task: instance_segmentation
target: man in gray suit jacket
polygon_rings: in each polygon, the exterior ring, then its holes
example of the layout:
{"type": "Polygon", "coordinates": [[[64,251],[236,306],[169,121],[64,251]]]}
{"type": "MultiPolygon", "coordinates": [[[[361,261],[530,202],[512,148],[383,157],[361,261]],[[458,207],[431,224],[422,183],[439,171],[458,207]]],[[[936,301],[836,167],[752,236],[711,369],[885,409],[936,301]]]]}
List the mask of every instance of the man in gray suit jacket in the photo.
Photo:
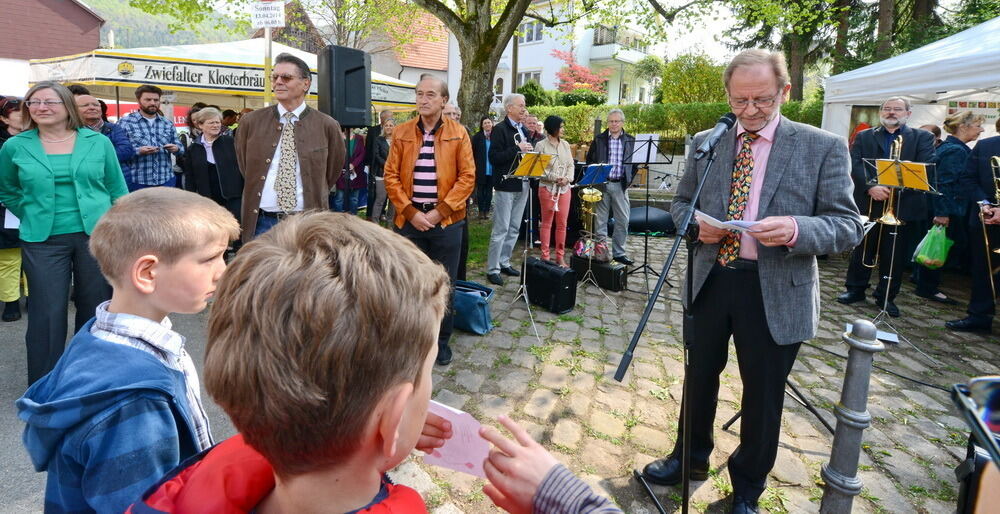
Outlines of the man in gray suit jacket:
{"type": "MultiPolygon", "coordinates": [[[[788,72],[782,54],[749,49],[733,59],[723,76],[730,103],[740,123],[723,136],[716,150],[717,161],[709,174],[700,201],[692,207],[691,201],[698,177],[706,173],[704,160],[689,159],[671,211],[675,220],[694,207],[718,219],[739,219],[758,222],[753,232],[736,233],[711,227],[700,220],[692,263],[692,305],[685,305],[685,333],[690,339],[687,406],[691,422],[691,479],[707,479],[720,375],[727,362],[729,339],[733,337],[743,386],[740,445],[728,460],[734,495],[732,513],[757,512],[757,502],[776,457],[785,384],[801,342],[815,336],[819,319],[820,299],[816,255],[842,252],[855,246],[862,237],[861,219],[852,196],[849,153],[845,139],[780,116],[780,108],[790,89],[788,72]]],[[[644,475],[655,483],[671,485],[681,481],[680,449],[683,435],[679,429],[673,454],[645,466],[644,475]]],[[[697,134],[691,148],[698,148],[708,131],[697,134]]]]}

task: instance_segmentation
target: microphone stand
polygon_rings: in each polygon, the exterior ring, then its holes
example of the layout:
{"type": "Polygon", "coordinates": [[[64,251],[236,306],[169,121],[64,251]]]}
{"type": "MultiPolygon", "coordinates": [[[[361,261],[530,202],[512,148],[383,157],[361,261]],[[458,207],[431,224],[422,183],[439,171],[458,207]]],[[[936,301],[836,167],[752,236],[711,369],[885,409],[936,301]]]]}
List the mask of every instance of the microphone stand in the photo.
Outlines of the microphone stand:
{"type": "MultiPolygon", "coordinates": [[[[683,337],[684,348],[683,355],[683,362],[685,378],[682,389],[681,415],[682,459],[682,513],[687,514],[690,495],[690,426],[688,384],[687,377],[689,373],[689,352],[693,344],[693,325],[690,310],[693,300],[692,287],[694,250],[700,243],[696,240],[687,242],[687,259],[683,337]]],[[[658,299],[669,271],[672,267],[678,253],[681,241],[688,233],[702,190],[715,162],[714,146],[708,154],[704,173],[700,176],[690,202],[690,206],[677,228],[672,247],[654,288],[648,299],[646,307],[628,347],[624,353],[614,376],[615,380],[621,382],[632,361],[635,349],[658,299]]],[[[666,514],[666,510],[652,492],[641,472],[634,470],[633,474],[644,487],[659,511],[666,514]]]]}

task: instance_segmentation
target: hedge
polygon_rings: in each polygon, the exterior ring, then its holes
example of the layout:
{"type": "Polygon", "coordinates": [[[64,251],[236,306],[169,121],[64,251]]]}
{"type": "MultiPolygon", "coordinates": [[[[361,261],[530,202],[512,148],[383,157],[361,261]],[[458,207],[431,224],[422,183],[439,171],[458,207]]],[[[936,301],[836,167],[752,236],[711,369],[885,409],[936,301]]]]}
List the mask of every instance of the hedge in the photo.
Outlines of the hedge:
{"type": "MultiPolygon", "coordinates": [[[[592,133],[595,119],[605,120],[608,112],[618,106],[625,114],[625,130],[631,134],[648,133],[656,133],[669,138],[682,139],[685,135],[692,134],[711,128],[723,114],[731,110],[727,103],[691,103],[689,104],[634,104],[622,106],[603,105],[599,106],[578,105],[570,107],[556,106],[537,106],[530,108],[531,113],[543,121],[548,115],[556,115],[564,118],[565,138],[574,143],[592,140],[592,133]]],[[[816,100],[806,101],[790,101],[783,104],[781,110],[782,114],[792,120],[819,127],[822,119],[822,102],[816,100]]]]}

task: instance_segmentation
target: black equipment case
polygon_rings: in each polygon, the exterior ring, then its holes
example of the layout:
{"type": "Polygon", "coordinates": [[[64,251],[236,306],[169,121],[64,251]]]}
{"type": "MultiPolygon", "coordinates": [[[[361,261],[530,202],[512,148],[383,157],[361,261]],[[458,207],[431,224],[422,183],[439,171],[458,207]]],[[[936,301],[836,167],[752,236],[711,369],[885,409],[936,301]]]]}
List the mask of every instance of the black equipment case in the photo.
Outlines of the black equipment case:
{"type": "Polygon", "coordinates": [[[555,264],[533,257],[528,257],[525,266],[525,285],[529,301],[533,304],[540,306],[553,313],[558,314],[569,312],[575,307],[577,278],[577,274],[572,268],[562,268],[555,264]]]}
{"type": "Polygon", "coordinates": [[[615,261],[605,262],[593,260],[592,265],[588,263],[589,259],[580,257],[574,254],[571,260],[571,266],[576,272],[577,278],[581,281],[589,266],[590,266],[597,283],[603,289],[615,292],[619,292],[625,289],[627,284],[627,279],[626,266],[615,261]]]}

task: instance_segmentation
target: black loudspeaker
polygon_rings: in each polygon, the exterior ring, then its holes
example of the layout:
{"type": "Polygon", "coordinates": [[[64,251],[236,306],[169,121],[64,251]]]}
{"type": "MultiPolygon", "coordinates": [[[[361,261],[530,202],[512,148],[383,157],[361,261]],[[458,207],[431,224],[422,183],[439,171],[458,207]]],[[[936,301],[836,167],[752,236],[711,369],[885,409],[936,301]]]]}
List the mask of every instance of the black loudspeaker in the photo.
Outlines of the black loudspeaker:
{"type": "Polygon", "coordinates": [[[550,262],[544,261],[534,257],[529,257],[525,263],[525,283],[527,295],[531,303],[540,306],[553,313],[560,314],[571,311],[575,307],[577,277],[573,269],[560,267],[550,262]]]}
{"type": "Polygon", "coordinates": [[[330,44],[318,54],[318,108],[338,121],[342,127],[354,128],[370,126],[371,122],[371,58],[369,54],[360,50],[330,44]]]}

